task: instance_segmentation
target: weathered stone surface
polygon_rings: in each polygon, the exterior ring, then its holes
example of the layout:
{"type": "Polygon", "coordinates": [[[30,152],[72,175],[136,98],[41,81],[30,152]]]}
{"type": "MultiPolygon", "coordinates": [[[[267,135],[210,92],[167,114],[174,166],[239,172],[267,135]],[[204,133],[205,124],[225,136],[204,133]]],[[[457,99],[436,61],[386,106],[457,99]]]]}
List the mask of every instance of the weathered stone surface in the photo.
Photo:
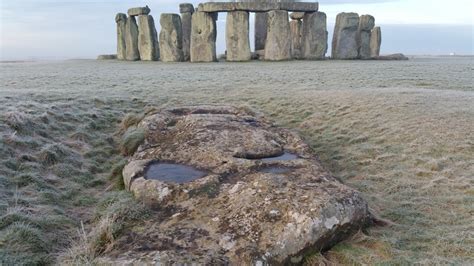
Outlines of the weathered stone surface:
{"type": "MultiPolygon", "coordinates": [[[[191,261],[198,265],[257,265],[264,262],[270,265],[281,265],[298,262],[298,257],[307,252],[316,252],[328,248],[364,227],[370,219],[367,204],[357,192],[341,183],[322,167],[310,149],[298,135],[288,130],[277,128],[264,118],[242,108],[215,106],[198,106],[163,110],[145,117],[138,126],[145,130],[146,139],[129,161],[123,172],[125,187],[141,200],[160,206],[154,213],[153,230],[142,229],[134,232],[134,245],[127,245],[127,251],[134,252],[132,246],[141,249],[141,258],[159,258],[162,264],[183,264],[191,261]],[[170,162],[193,167],[206,173],[204,177],[185,183],[166,182],[144,178],[150,162],[170,162]],[[292,156],[282,157],[274,157],[286,153],[292,156]],[[160,248],[165,241],[168,248],[160,248]],[[144,243],[149,248],[142,250],[144,243]]],[[[147,264],[145,260],[130,262],[147,264]]],[[[124,255],[116,260],[127,259],[124,255]]]]}
{"type": "Polygon", "coordinates": [[[267,35],[267,20],[268,16],[266,12],[262,12],[264,13],[255,13],[255,23],[254,34],[255,50],[262,50],[265,48],[265,44],[267,35]]]}
{"type": "Polygon", "coordinates": [[[359,15],[356,13],[341,13],[337,15],[333,38],[332,45],[332,59],[358,59],[358,52],[357,35],[359,24],[359,15]]]}
{"type": "Polygon", "coordinates": [[[284,60],[288,60],[292,58],[291,47],[291,35],[288,16],[288,12],[281,10],[274,10],[269,12],[268,11],[267,30],[267,37],[265,45],[265,60],[276,61],[284,60]]]}
{"type": "Polygon", "coordinates": [[[160,53],[161,61],[166,62],[178,62],[183,61],[183,57],[182,44],[183,44],[181,19],[178,14],[164,13],[160,17],[160,22],[161,28],[159,41],[160,49],[160,53]]]}
{"type": "Polygon", "coordinates": [[[182,38],[183,40],[182,45],[183,57],[183,61],[189,61],[190,59],[190,44],[191,40],[192,20],[192,15],[194,12],[194,8],[192,4],[180,4],[181,19],[182,27],[182,38]]]}
{"type": "Polygon", "coordinates": [[[294,20],[290,21],[290,26],[292,49],[292,57],[298,60],[301,56],[301,52],[302,32],[302,21],[300,20],[294,20]]]}
{"type": "Polygon", "coordinates": [[[130,8],[127,13],[128,13],[129,16],[135,16],[144,15],[148,15],[150,12],[151,11],[149,7],[147,6],[143,7],[138,7],[130,8]]]}
{"type": "Polygon", "coordinates": [[[370,57],[372,58],[376,57],[380,55],[380,51],[382,39],[381,27],[376,27],[371,31],[370,46],[370,57]]]}
{"type": "Polygon", "coordinates": [[[305,14],[305,12],[293,12],[290,14],[290,18],[293,20],[302,20],[305,14]]]}
{"type": "Polygon", "coordinates": [[[362,59],[367,59],[371,58],[371,50],[370,46],[371,36],[371,32],[374,27],[375,23],[375,20],[373,16],[369,15],[363,15],[361,16],[360,17],[359,24],[357,36],[357,40],[359,51],[359,58],[362,59]]]}
{"type": "Polygon", "coordinates": [[[251,59],[251,54],[249,36],[249,13],[245,11],[235,11],[227,13],[226,28],[226,37],[227,61],[247,61],[251,59]]]}
{"type": "Polygon", "coordinates": [[[303,2],[283,1],[281,2],[271,1],[257,2],[254,1],[250,2],[213,2],[201,3],[198,7],[199,11],[204,12],[226,12],[237,11],[260,12],[266,12],[274,10],[281,10],[299,12],[313,12],[318,11],[319,5],[317,2],[303,2]]]}
{"type": "Polygon", "coordinates": [[[211,13],[197,11],[192,16],[191,46],[190,51],[190,58],[191,62],[211,62],[216,61],[216,27],[215,14],[211,13]]]}
{"type": "Polygon", "coordinates": [[[140,56],[140,59],[144,61],[157,61],[160,57],[160,51],[158,43],[158,38],[156,29],[153,17],[150,15],[138,15],[139,25],[139,33],[138,44],[140,56]]]}
{"type": "Polygon", "coordinates": [[[117,59],[117,55],[115,54],[107,54],[103,55],[99,55],[97,58],[97,60],[113,60],[117,59]]]}
{"type": "Polygon", "coordinates": [[[138,46],[138,34],[139,36],[138,28],[136,20],[134,16],[129,16],[127,19],[125,29],[126,54],[126,60],[133,61],[140,60],[140,56],[138,46]]]}
{"type": "Polygon", "coordinates": [[[386,55],[382,55],[380,56],[374,57],[374,59],[379,60],[409,60],[409,58],[405,56],[405,55],[401,53],[397,53],[397,54],[386,55]]]}
{"type": "Polygon", "coordinates": [[[193,4],[189,3],[182,3],[179,5],[180,13],[194,13],[194,8],[193,4]]]}
{"type": "Polygon", "coordinates": [[[117,59],[121,60],[125,60],[126,58],[126,37],[125,39],[126,25],[127,18],[126,14],[120,13],[118,13],[115,18],[115,19],[117,26],[117,59]]]}
{"type": "Polygon", "coordinates": [[[302,47],[302,58],[309,60],[317,60],[324,59],[328,48],[328,42],[327,19],[326,14],[322,12],[315,12],[313,13],[306,13],[303,20],[302,47]]]}

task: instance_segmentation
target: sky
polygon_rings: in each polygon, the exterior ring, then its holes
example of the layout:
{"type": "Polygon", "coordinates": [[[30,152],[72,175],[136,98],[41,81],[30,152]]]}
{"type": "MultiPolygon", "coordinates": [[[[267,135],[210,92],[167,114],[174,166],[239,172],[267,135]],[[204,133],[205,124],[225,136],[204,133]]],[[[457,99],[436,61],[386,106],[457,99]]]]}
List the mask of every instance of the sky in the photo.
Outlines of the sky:
{"type": "MultiPolygon", "coordinates": [[[[94,58],[99,54],[113,54],[116,49],[116,37],[115,14],[119,12],[125,13],[131,7],[148,5],[155,20],[158,32],[160,30],[159,21],[159,13],[179,13],[179,3],[187,0],[64,0],[0,0],[0,60],[56,59],[79,58],[94,58]]],[[[320,0],[320,10],[328,15],[329,44],[330,43],[336,15],[341,12],[354,12],[373,15],[376,20],[376,25],[381,26],[383,39],[381,53],[386,54],[400,52],[410,55],[446,55],[452,53],[474,55],[474,0],[359,0],[320,0]]],[[[225,49],[225,14],[219,14],[217,46],[218,53],[223,53],[225,49]]],[[[251,43],[253,43],[253,16],[251,16],[251,43]]],[[[202,1],[187,1],[196,5],[202,1]]]]}

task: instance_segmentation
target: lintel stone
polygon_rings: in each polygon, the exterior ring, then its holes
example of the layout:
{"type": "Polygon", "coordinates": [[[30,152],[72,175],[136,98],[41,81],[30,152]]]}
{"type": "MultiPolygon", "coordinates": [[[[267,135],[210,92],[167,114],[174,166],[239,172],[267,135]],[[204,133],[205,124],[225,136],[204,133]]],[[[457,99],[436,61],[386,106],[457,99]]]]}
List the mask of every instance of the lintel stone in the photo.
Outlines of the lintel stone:
{"type": "Polygon", "coordinates": [[[208,2],[199,4],[198,9],[202,12],[227,12],[236,11],[259,12],[267,12],[273,10],[284,10],[294,12],[314,12],[318,11],[319,7],[319,2],[208,2]]]}

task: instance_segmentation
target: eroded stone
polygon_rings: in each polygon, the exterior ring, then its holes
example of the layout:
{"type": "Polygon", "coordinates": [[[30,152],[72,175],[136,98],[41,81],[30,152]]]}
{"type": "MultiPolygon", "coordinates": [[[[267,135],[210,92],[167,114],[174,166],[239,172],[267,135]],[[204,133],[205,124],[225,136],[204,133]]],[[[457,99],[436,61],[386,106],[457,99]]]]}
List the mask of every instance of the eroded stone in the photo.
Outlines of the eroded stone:
{"type": "Polygon", "coordinates": [[[357,35],[359,24],[359,15],[356,13],[341,13],[337,15],[332,44],[332,59],[358,59],[358,50],[357,35]]]}
{"type": "Polygon", "coordinates": [[[381,27],[376,27],[372,30],[371,34],[370,43],[370,54],[371,58],[374,58],[379,56],[380,55],[380,51],[382,39],[381,27]]]}
{"type": "Polygon", "coordinates": [[[115,18],[117,29],[117,59],[121,60],[125,60],[126,58],[126,39],[125,35],[126,29],[126,24],[127,18],[126,14],[120,13],[118,13],[115,18]]]}
{"type": "Polygon", "coordinates": [[[158,42],[158,38],[153,17],[150,15],[138,15],[139,23],[139,29],[138,48],[140,55],[140,59],[144,61],[157,61],[160,57],[160,51],[158,42]]]}
{"type": "Polygon", "coordinates": [[[249,13],[244,11],[236,11],[227,13],[226,26],[226,47],[227,51],[226,58],[227,61],[247,61],[251,59],[251,54],[249,36],[249,13]]]}
{"type": "Polygon", "coordinates": [[[190,58],[191,62],[211,62],[216,61],[216,38],[217,30],[216,25],[217,13],[211,13],[196,11],[198,12],[193,13],[192,18],[191,43],[190,54],[190,58]]]}
{"type": "Polygon", "coordinates": [[[183,61],[183,57],[182,44],[183,44],[181,18],[178,14],[164,13],[160,17],[160,23],[161,27],[159,44],[160,46],[160,51],[161,61],[166,62],[178,62],[183,61]]]}
{"type": "Polygon", "coordinates": [[[275,10],[268,12],[267,29],[267,36],[265,46],[265,60],[274,61],[289,60],[292,58],[291,47],[291,35],[288,16],[288,12],[280,10],[275,10]]]}
{"type": "Polygon", "coordinates": [[[138,198],[160,206],[149,223],[155,227],[150,231],[134,231],[133,250],[118,251],[122,256],[115,259],[137,263],[149,263],[158,258],[161,264],[181,264],[191,261],[197,264],[228,264],[251,265],[260,262],[278,265],[294,262],[308,252],[317,252],[328,248],[364,227],[370,219],[367,204],[358,193],[339,182],[320,165],[309,148],[298,135],[288,130],[275,127],[266,119],[247,109],[223,106],[196,106],[190,107],[163,109],[145,117],[138,126],[145,131],[146,139],[129,161],[123,172],[125,186],[138,198]],[[144,178],[149,163],[154,161],[190,166],[206,173],[205,176],[183,183],[165,182],[144,178]],[[142,260],[133,256],[145,243],[148,248],[140,251],[142,260]],[[280,154],[284,156],[269,161],[263,159],[280,154]],[[160,248],[163,243],[167,243],[168,248],[160,248]],[[130,252],[131,257],[127,257],[126,252],[130,252]]]}
{"type": "Polygon", "coordinates": [[[138,45],[138,35],[139,35],[137,22],[134,16],[129,16],[126,21],[125,30],[126,55],[126,60],[133,61],[140,60],[140,55],[138,45]]]}
{"type": "Polygon", "coordinates": [[[361,17],[360,15],[359,26],[357,36],[358,47],[359,51],[359,58],[362,59],[370,59],[371,57],[371,49],[370,44],[371,40],[371,36],[372,28],[373,30],[375,24],[375,20],[373,16],[369,15],[362,15],[361,17]]]}
{"type": "Polygon", "coordinates": [[[301,57],[308,60],[317,60],[324,59],[328,48],[328,40],[327,21],[326,14],[322,12],[315,12],[311,13],[305,13],[303,21],[302,43],[301,46],[301,57]]]}

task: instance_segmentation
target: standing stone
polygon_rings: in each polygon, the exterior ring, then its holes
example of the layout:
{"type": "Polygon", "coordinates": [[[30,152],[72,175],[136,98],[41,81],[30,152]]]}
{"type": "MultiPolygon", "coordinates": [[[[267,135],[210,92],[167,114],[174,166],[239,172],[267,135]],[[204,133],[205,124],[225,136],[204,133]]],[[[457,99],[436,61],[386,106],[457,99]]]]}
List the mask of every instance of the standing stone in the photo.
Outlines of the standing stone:
{"type": "Polygon", "coordinates": [[[196,11],[192,16],[191,46],[190,51],[190,58],[191,62],[211,62],[216,61],[216,23],[215,19],[217,17],[215,13],[211,13],[196,11]]]}
{"type": "Polygon", "coordinates": [[[283,10],[274,10],[268,12],[267,31],[267,37],[265,45],[265,60],[276,61],[286,60],[290,60],[292,55],[291,50],[291,35],[289,23],[288,12],[283,10]]]}
{"type": "Polygon", "coordinates": [[[316,12],[312,13],[306,13],[303,20],[302,47],[302,58],[310,60],[324,59],[328,48],[328,42],[327,19],[326,14],[322,12],[316,12]]]}
{"type": "Polygon", "coordinates": [[[160,21],[161,28],[159,41],[161,57],[161,61],[166,62],[179,62],[183,60],[182,43],[182,30],[181,19],[179,15],[177,14],[163,13],[165,14],[161,14],[160,21]]]}
{"type": "Polygon", "coordinates": [[[146,61],[157,61],[160,56],[160,51],[158,46],[158,42],[157,33],[153,17],[150,15],[138,15],[139,25],[139,31],[138,46],[140,55],[140,59],[146,61]]]}
{"type": "Polygon", "coordinates": [[[226,41],[227,57],[227,61],[249,61],[251,58],[251,54],[249,36],[249,13],[244,11],[235,11],[227,13],[226,30],[226,41]]]}
{"type": "MultiPolygon", "coordinates": [[[[259,13],[255,13],[255,24],[254,33],[255,51],[261,50],[265,49],[265,47],[267,36],[267,29],[268,13],[266,12],[257,12],[259,13]]],[[[262,2],[268,2],[272,3],[285,2],[297,2],[294,0],[263,0],[265,1],[259,0],[241,0],[238,2],[255,2],[253,1],[262,2]]]]}
{"type": "Polygon", "coordinates": [[[381,27],[376,27],[372,30],[371,34],[370,43],[370,57],[373,58],[378,57],[380,54],[380,50],[382,39],[381,27]]]}
{"type": "Polygon", "coordinates": [[[192,15],[194,12],[194,6],[191,4],[186,3],[184,4],[180,4],[181,21],[182,25],[182,40],[183,38],[182,45],[183,57],[183,61],[189,61],[190,59],[190,43],[192,23],[192,15]]]}
{"type": "Polygon", "coordinates": [[[360,16],[359,24],[357,36],[357,40],[359,49],[359,58],[362,59],[370,59],[371,57],[370,43],[371,37],[371,32],[374,27],[375,23],[375,20],[373,16],[369,15],[364,15],[360,16]]]}
{"type": "Polygon", "coordinates": [[[356,13],[341,13],[337,15],[333,38],[332,45],[332,59],[358,59],[358,46],[356,38],[358,30],[359,22],[359,15],[356,13]]]}
{"type": "Polygon", "coordinates": [[[125,39],[126,25],[127,18],[126,14],[120,13],[118,13],[115,18],[115,19],[117,26],[117,59],[121,60],[125,60],[126,58],[126,41],[125,39]]]}
{"type": "Polygon", "coordinates": [[[292,50],[292,57],[296,59],[302,58],[301,57],[301,51],[302,31],[302,21],[300,20],[294,20],[290,21],[290,26],[292,50]]]}
{"type": "Polygon", "coordinates": [[[139,36],[138,28],[136,20],[134,16],[129,16],[127,19],[126,24],[125,31],[126,53],[126,60],[133,61],[135,61],[140,60],[140,56],[138,46],[138,34],[139,36]]]}

